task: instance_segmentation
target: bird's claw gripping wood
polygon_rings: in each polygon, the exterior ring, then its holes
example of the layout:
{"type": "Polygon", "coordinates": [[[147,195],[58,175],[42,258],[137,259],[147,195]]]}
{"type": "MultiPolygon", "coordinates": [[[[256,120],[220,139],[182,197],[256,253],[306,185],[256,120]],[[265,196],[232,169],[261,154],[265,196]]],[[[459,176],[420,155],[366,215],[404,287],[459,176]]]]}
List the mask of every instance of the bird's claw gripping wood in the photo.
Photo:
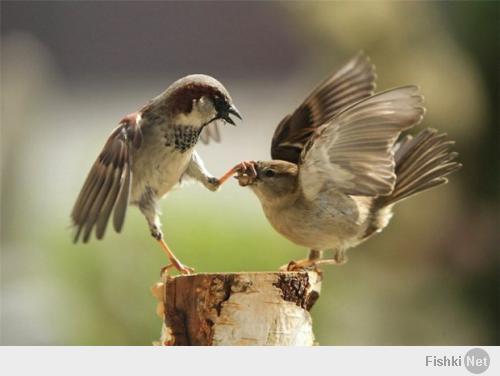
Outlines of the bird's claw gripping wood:
{"type": "Polygon", "coordinates": [[[317,260],[303,259],[299,260],[293,260],[286,264],[281,266],[279,269],[281,271],[301,271],[316,268],[316,264],[317,260]]]}
{"type": "Polygon", "coordinates": [[[166,272],[173,267],[182,274],[190,274],[194,272],[194,268],[189,267],[182,264],[173,253],[163,239],[159,239],[158,241],[163,250],[166,254],[169,259],[170,263],[169,265],[165,266],[162,270],[162,275],[165,271],[166,272]]]}
{"type": "Polygon", "coordinates": [[[321,272],[320,271],[319,267],[323,265],[332,265],[339,266],[345,264],[347,261],[347,257],[343,256],[345,257],[341,259],[334,258],[330,259],[310,259],[292,260],[287,264],[283,265],[278,269],[281,271],[296,271],[313,270],[317,272],[321,272]]]}
{"type": "Polygon", "coordinates": [[[171,268],[176,268],[180,273],[184,275],[188,275],[192,274],[195,270],[195,269],[184,265],[181,263],[177,261],[177,263],[171,263],[161,268],[160,274],[160,278],[165,278],[163,277],[172,278],[169,274],[169,270],[173,269],[171,268]]]}

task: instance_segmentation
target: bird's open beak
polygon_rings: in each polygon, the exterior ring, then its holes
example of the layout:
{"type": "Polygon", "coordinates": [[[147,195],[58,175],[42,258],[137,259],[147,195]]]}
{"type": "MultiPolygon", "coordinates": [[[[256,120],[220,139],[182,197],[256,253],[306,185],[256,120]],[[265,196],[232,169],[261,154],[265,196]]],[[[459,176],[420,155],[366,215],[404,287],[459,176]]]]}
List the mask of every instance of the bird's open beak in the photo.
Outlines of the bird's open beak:
{"type": "Polygon", "coordinates": [[[242,117],[237,108],[233,105],[231,105],[225,112],[219,115],[219,117],[226,121],[226,122],[231,124],[234,126],[236,125],[232,118],[231,119],[230,115],[234,115],[235,116],[241,120],[243,118],[242,117]]]}

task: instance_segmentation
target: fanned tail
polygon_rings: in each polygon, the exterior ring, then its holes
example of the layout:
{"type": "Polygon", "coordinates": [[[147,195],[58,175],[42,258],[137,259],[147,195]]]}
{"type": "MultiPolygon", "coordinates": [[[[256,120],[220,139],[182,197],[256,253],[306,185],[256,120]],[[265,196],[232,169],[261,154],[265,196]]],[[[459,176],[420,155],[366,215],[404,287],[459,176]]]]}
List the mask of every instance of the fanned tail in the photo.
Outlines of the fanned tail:
{"type": "Polygon", "coordinates": [[[371,219],[363,237],[364,240],[386,227],[392,215],[392,205],[415,194],[448,182],[446,176],[461,168],[461,164],[455,161],[458,153],[449,150],[455,141],[448,140],[446,134],[438,134],[436,129],[425,129],[414,137],[408,135],[395,145],[396,179],[395,187],[389,195],[376,197],[373,202],[371,210],[371,219]]]}
{"type": "Polygon", "coordinates": [[[422,131],[414,137],[407,136],[400,142],[396,146],[397,149],[395,153],[396,173],[397,178],[395,187],[391,194],[386,196],[382,196],[377,199],[379,208],[393,204],[415,194],[447,182],[446,176],[460,169],[463,166],[455,160],[459,154],[450,150],[454,142],[448,139],[445,133],[438,134],[437,130],[428,128],[422,131]]]}

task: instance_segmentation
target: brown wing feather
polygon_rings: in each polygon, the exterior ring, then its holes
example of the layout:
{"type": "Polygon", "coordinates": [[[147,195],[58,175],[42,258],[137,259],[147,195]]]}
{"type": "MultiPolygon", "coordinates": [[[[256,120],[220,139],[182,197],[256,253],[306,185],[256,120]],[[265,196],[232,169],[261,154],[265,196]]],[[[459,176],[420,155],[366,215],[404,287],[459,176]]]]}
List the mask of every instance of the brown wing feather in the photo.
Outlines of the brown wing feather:
{"type": "Polygon", "coordinates": [[[294,113],[285,117],[275,130],[272,141],[271,154],[273,159],[285,160],[294,163],[298,163],[300,155],[304,146],[313,134],[314,130],[326,122],[331,120],[341,109],[374,94],[375,86],[375,69],[366,55],[359,53],[339,70],[322,82],[306,99],[294,113]]]}
{"type": "Polygon", "coordinates": [[[378,209],[388,205],[391,205],[408,197],[420,192],[447,182],[446,176],[461,168],[462,165],[456,161],[458,154],[450,149],[455,143],[448,139],[446,134],[438,134],[437,130],[429,128],[423,130],[414,137],[408,137],[399,144],[395,154],[396,165],[395,170],[397,177],[395,187],[390,195],[378,197],[374,207],[378,209]]]}
{"type": "MultiPolygon", "coordinates": [[[[313,197],[324,187],[328,185],[345,194],[360,196],[372,196],[387,195],[391,193],[396,182],[395,165],[394,144],[401,132],[414,126],[422,120],[425,111],[423,107],[423,99],[416,86],[405,86],[379,93],[363,100],[343,110],[330,122],[323,125],[305,147],[301,157],[300,171],[299,175],[304,194],[308,197],[313,197]]],[[[399,147],[405,149],[410,141],[406,140],[399,147]]]]}
{"type": "Polygon", "coordinates": [[[95,228],[96,238],[101,239],[104,235],[111,213],[114,208],[114,226],[117,233],[122,229],[131,185],[131,164],[130,147],[140,147],[142,137],[140,128],[136,126],[131,117],[123,121],[121,125],[112,132],[99,156],[93,165],[79,194],[71,214],[73,224],[76,228],[74,242],[78,241],[81,236],[84,243],[89,240],[93,229],[95,228]]]}
{"type": "MultiPolygon", "coordinates": [[[[131,168],[127,168],[125,172],[124,184],[121,186],[120,193],[117,200],[114,212],[113,219],[113,225],[116,232],[121,232],[123,226],[126,213],[126,210],[128,206],[128,199],[130,194],[132,177],[132,173],[131,168]]],[[[127,165],[130,166],[130,163],[127,165]]]]}

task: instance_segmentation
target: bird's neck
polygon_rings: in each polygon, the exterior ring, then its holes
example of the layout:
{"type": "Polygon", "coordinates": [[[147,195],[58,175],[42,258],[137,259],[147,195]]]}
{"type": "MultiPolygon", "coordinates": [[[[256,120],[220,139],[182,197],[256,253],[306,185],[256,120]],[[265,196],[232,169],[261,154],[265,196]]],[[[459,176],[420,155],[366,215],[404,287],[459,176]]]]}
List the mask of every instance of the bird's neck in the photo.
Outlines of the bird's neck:
{"type": "Polygon", "coordinates": [[[206,99],[203,98],[193,103],[191,110],[187,113],[181,112],[177,114],[173,118],[173,123],[177,126],[184,126],[195,127],[201,129],[205,126],[208,122],[216,117],[216,112],[212,104],[206,99]]]}
{"type": "Polygon", "coordinates": [[[197,128],[201,130],[208,120],[210,120],[194,111],[188,114],[181,113],[177,115],[173,118],[172,122],[176,127],[197,128]]]}
{"type": "Polygon", "coordinates": [[[261,202],[262,206],[272,209],[278,209],[289,206],[293,205],[301,196],[300,188],[298,186],[295,182],[293,189],[285,194],[270,194],[264,190],[262,190],[256,187],[251,187],[261,202]]]}

